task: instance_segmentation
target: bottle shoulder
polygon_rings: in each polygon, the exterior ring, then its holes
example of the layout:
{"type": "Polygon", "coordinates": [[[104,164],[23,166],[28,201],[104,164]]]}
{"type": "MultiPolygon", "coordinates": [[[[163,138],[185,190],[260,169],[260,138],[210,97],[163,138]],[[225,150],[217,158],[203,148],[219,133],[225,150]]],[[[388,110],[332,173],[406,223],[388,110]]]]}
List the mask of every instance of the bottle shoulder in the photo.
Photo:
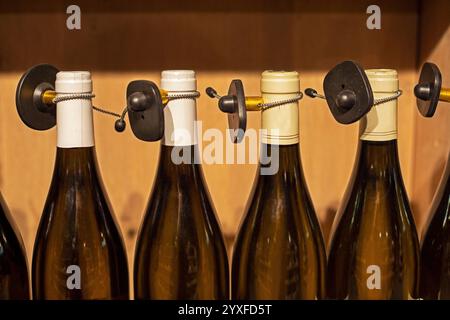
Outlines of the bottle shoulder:
{"type": "MultiPolygon", "coordinates": [[[[446,245],[450,247],[450,209],[448,205],[439,205],[436,209],[432,210],[429,222],[426,224],[425,229],[423,235],[423,247],[428,247],[428,250],[432,248],[437,250],[442,249],[443,246],[446,245]],[[440,245],[435,245],[437,241],[440,245]]],[[[442,198],[441,203],[446,202],[442,198]]],[[[447,203],[450,199],[446,197],[447,203]]]]}
{"type": "Polygon", "coordinates": [[[443,176],[433,199],[431,208],[429,218],[425,226],[424,236],[427,236],[432,238],[439,236],[443,233],[447,233],[450,241],[450,174],[450,166],[448,163],[447,166],[446,171],[443,176]]]}
{"type": "Polygon", "coordinates": [[[64,243],[63,247],[76,247],[75,243],[82,244],[92,244],[97,248],[97,244],[104,243],[105,248],[113,244],[123,248],[123,240],[101,180],[96,171],[73,174],[69,173],[63,177],[54,174],[43,210],[39,225],[36,244],[40,241],[55,242],[64,243]]]}
{"type": "Polygon", "coordinates": [[[248,207],[247,212],[256,211],[273,211],[273,213],[281,213],[286,212],[287,214],[292,213],[306,211],[308,213],[315,214],[313,205],[306,182],[299,166],[294,170],[279,172],[274,175],[258,175],[255,180],[253,189],[249,198],[248,207]]]}
{"type": "Polygon", "coordinates": [[[216,212],[205,180],[200,165],[196,164],[194,165],[180,165],[172,170],[168,171],[159,168],[152,189],[145,212],[143,227],[152,229],[156,224],[166,225],[172,225],[180,228],[183,223],[189,230],[191,225],[206,225],[208,231],[212,230],[220,232],[216,212]]]}

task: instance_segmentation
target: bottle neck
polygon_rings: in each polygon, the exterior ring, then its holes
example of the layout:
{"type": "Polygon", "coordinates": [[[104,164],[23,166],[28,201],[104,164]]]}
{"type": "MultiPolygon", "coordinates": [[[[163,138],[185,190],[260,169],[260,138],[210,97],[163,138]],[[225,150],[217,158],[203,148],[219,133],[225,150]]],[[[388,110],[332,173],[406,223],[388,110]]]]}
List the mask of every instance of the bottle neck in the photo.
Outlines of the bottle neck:
{"type": "Polygon", "coordinates": [[[373,141],[361,140],[358,149],[357,171],[369,177],[374,177],[388,179],[391,174],[396,173],[400,173],[400,167],[398,153],[397,140],[381,141],[373,141]]]}
{"type": "Polygon", "coordinates": [[[94,147],[94,142],[92,104],[91,100],[81,99],[70,100],[59,102],[57,105],[57,144],[58,148],[75,148],[94,147]]]}
{"type": "Polygon", "coordinates": [[[158,172],[164,176],[164,179],[170,180],[174,179],[177,180],[195,175],[201,165],[198,160],[199,154],[198,149],[198,145],[180,146],[168,146],[161,143],[158,172]]]}
{"type": "Polygon", "coordinates": [[[60,183],[66,181],[79,181],[78,177],[86,177],[95,176],[96,170],[95,147],[71,148],[65,148],[57,147],[54,176],[54,178],[58,179],[60,183]]]}
{"type": "MultiPolygon", "coordinates": [[[[168,102],[164,109],[164,123],[165,127],[164,131],[164,135],[161,141],[163,145],[172,146],[191,146],[197,144],[197,132],[196,109],[196,99],[176,99],[168,102]]],[[[190,92],[182,92],[186,94],[190,92]]]]}
{"type": "MultiPolygon", "coordinates": [[[[262,121],[261,125],[262,133],[261,132],[262,143],[280,145],[289,145],[298,144],[299,140],[299,117],[298,102],[286,104],[280,106],[269,108],[263,111],[261,117],[262,121]]],[[[295,97],[298,93],[282,93],[284,94],[263,93],[264,102],[270,102],[286,100],[295,97]]]]}
{"type": "MultiPolygon", "coordinates": [[[[397,100],[393,100],[372,107],[370,111],[360,120],[360,139],[368,141],[387,141],[397,139],[397,100]]],[[[374,99],[381,99],[391,96],[396,92],[392,91],[373,91],[374,99]]]]}
{"type": "MultiPolygon", "coordinates": [[[[360,141],[358,149],[359,159],[358,168],[370,177],[386,177],[389,173],[400,172],[397,143],[397,100],[393,100],[379,105],[373,106],[366,116],[361,119],[360,124],[360,141]]],[[[374,91],[374,99],[386,98],[394,93],[390,91],[374,91]]]]}
{"type": "Polygon", "coordinates": [[[299,143],[287,145],[273,145],[263,143],[261,146],[261,152],[260,161],[261,163],[260,174],[274,177],[279,176],[285,177],[288,176],[294,176],[298,174],[301,167],[301,163],[299,145],[299,143]]]}

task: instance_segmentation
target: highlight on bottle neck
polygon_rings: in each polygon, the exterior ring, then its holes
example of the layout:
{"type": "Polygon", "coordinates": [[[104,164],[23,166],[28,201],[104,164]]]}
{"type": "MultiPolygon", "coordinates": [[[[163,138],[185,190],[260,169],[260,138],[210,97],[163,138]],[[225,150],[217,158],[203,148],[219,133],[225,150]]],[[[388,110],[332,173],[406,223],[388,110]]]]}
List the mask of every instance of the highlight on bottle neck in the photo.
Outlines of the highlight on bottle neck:
{"type": "MultiPolygon", "coordinates": [[[[170,100],[164,109],[164,135],[162,139],[162,144],[172,146],[187,146],[197,144],[196,106],[196,99],[177,99],[175,100],[170,100]]],[[[191,70],[166,70],[161,73],[161,89],[171,92],[193,92],[197,90],[197,84],[195,72],[191,70]]]]}
{"type": "MultiPolygon", "coordinates": [[[[285,145],[297,144],[299,141],[299,134],[298,117],[299,113],[298,108],[298,102],[294,102],[288,104],[266,109],[262,111],[262,135],[261,133],[262,143],[268,144],[285,145]]],[[[300,90],[300,82],[298,72],[294,71],[273,71],[269,70],[262,73],[261,82],[261,91],[264,102],[269,102],[285,100],[297,96],[300,90]]]]}
{"type": "MultiPolygon", "coordinates": [[[[94,146],[93,120],[92,111],[92,102],[88,99],[74,99],[62,101],[57,103],[56,113],[57,131],[57,146],[61,148],[69,148],[90,147],[94,146]]],[[[92,85],[91,74],[86,71],[72,71],[70,72],[58,72],[56,76],[55,87],[56,92],[65,94],[76,93],[92,93],[92,85]]]]}
{"type": "MultiPolygon", "coordinates": [[[[397,139],[397,99],[381,104],[372,107],[365,117],[360,120],[360,139],[370,141],[387,141],[397,139]]],[[[369,69],[365,71],[370,83],[373,93],[375,99],[379,99],[391,96],[399,90],[399,84],[397,71],[392,69],[369,69]]]]}

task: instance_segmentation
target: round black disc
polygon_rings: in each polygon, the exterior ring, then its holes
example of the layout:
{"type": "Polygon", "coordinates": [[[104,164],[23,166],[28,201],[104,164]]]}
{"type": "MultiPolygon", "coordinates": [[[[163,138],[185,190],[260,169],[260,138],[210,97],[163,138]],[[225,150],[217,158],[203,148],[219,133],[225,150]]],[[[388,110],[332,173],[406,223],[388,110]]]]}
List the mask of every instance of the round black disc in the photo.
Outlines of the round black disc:
{"type": "Polygon", "coordinates": [[[46,130],[51,128],[56,125],[56,109],[54,105],[46,105],[41,100],[41,94],[46,90],[54,90],[56,75],[59,71],[56,67],[48,64],[40,64],[31,68],[23,74],[18,84],[16,92],[16,105],[19,116],[24,123],[29,127],[36,130],[46,130]]]}
{"type": "Polygon", "coordinates": [[[416,99],[417,106],[421,114],[425,117],[431,117],[434,115],[439,99],[441,88],[442,81],[441,74],[438,67],[432,63],[425,63],[422,68],[420,73],[419,82],[417,86],[428,86],[429,90],[429,99],[424,100],[419,98],[416,99]]]}
{"type": "Polygon", "coordinates": [[[228,125],[230,130],[231,139],[233,143],[237,143],[241,142],[245,134],[247,117],[246,113],[245,96],[243,85],[241,80],[237,79],[232,81],[229,87],[228,94],[230,96],[235,96],[237,101],[237,107],[233,113],[228,113],[228,125]]]}

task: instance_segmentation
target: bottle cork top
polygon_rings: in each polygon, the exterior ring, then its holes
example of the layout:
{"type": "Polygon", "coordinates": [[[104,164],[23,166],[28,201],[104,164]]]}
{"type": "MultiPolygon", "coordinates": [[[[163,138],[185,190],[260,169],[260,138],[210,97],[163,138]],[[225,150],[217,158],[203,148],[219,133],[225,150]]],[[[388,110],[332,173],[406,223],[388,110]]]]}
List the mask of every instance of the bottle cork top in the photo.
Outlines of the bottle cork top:
{"type": "Polygon", "coordinates": [[[398,74],[396,70],[392,69],[367,69],[365,71],[370,83],[373,92],[395,92],[399,90],[399,85],[398,74]]]}
{"type": "Polygon", "coordinates": [[[262,73],[261,80],[261,92],[268,93],[295,93],[299,92],[300,88],[300,83],[299,76],[298,72],[294,71],[277,71],[267,70],[262,73]]]}
{"type": "Polygon", "coordinates": [[[92,83],[91,76],[90,72],[86,71],[61,71],[56,74],[55,89],[57,93],[92,93],[92,83]]]}
{"type": "Polygon", "coordinates": [[[197,90],[197,86],[196,75],[193,70],[166,70],[161,72],[161,89],[169,91],[193,91],[197,90]]]}

